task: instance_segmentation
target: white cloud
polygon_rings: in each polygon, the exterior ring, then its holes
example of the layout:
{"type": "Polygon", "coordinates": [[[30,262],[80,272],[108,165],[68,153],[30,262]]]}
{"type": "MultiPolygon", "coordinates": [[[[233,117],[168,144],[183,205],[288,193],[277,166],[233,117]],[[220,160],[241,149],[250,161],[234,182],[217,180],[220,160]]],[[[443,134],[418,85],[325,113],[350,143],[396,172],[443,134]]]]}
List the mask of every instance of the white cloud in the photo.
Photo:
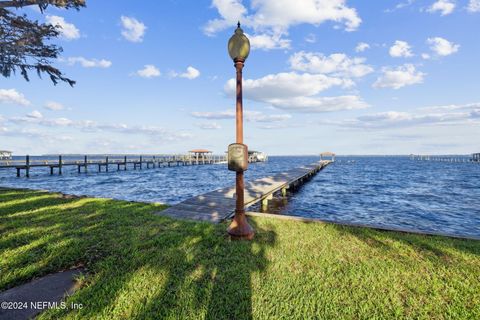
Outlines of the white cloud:
{"type": "Polygon", "coordinates": [[[262,50],[283,49],[289,49],[291,41],[287,39],[282,38],[281,34],[271,34],[263,33],[265,34],[251,35],[246,34],[249,39],[251,46],[252,50],[258,49],[262,50]]]}
{"type": "Polygon", "coordinates": [[[421,55],[422,59],[427,60],[431,58],[431,56],[430,55],[426,53],[422,53],[421,55]]]}
{"type": "Polygon", "coordinates": [[[394,68],[386,67],[382,69],[383,74],[379,77],[373,85],[373,87],[378,88],[389,88],[398,89],[406,86],[424,82],[423,81],[424,77],[426,74],[416,70],[415,66],[411,64],[403,64],[405,65],[394,68]]]}
{"type": "Polygon", "coordinates": [[[59,126],[63,127],[66,126],[70,126],[74,124],[74,121],[70,120],[71,119],[60,117],[62,118],[44,119],[39,123],[42,125],[54,127],[59,126]]]}
{"type": "Polygon", "coordinates": [[[245,17],[247,10],[243,5],[240,0],[212,0],[212,7],[216,8],[221,18],[208,21],[208,23],[204,26],[204,30],[205,34],[209,35],[213,35],[219,31],[236,25],[237,21],[245,22],[245,17]]]}
{"type": "MultiPolygon", "coordinates": [[[[327,76],[322,74],[300,74],[293,72],[285,73],[271,74],[258,79],[247,79],[243,81],[244,97],[248,99],[267,103],[274,99],[282,99],[303,96],[312,96],[334,86],[341,86],[348,87],[354,85],[350,80],[327,76]]],[[[234,96],[236,87],[236,83],[235,79],[229,79],[225,85],[224,89],[227,94],[234,96]]]]}
{"type": "Polygon", "coordinates": [[[35,110],[30,113],[26,115],[29,118],[35,119],[39,119],[43,118],[43,115],[37,110],[35,110]]]}
{"type": "Polygon", "coordinates": [[[20,105],[27,106],[31,104],[31,102],[27,100],[23,94],[14,89],[0,89],[0,103],[11,104],[15,104],[20,105]]]}
{"type": "Polygon", "coordinates": [[[364,64],[365,60],[364,58],[349,58],[347,55],[339,53],[332,54],[329,56],[325,56],[321,53],[314,53],[301,51],[294,54],[289,58],[290,65],[293,70],[304,71],[314,73],[332,74],[336,76],[351,77],[357,78],[362,77],[374,71],[371,66],[364,64]]]}
{"type": "Polygon", "coordinates": [[[421,108],[408,112],[390,111],[370,114],[354,118],[337,121],[322,121],[322,124],[326,124],[365,129],[390,129],[403,127],[420,126],[451,125],[478,125],[480,122],[480,103],[472,103],[474,104],[440,106],[421,108]]]}
{"type": "Polygon", "coordinates": [[[426,42],[430,45],[430,49],[440,56],[447,56],[457,52],[459,50],[460,46],[461,45],[455,44],[443,38],[439,37],[436,37],[432,38],[428,38],[426,42]]]}
{"type": "Polygon", "coordinates": [[[141,77],[146,78],[150,78],[157,77],[161,75],[161,73],[159,69],[153,65],[145,65],[143,69],[138,70],[135,74],[141,77]]]}
{"type": "Polygon", "coordinates": [[[425,112],[445,112],[461,110],[467,110],[476,111],[480,110],[480,102],[476,103],[460,104],[462,105],[455,104],[436,106],[430,106],[421,108],[419,109],[425,112]]]}
{"type": "Polygon", "coordinates": [[[59,27],[60,34],[61,34],[63,38],[67,40],[71,40],[80,38],[80,32],[79,30],[74,24],[66,22],[64,18],[59,16],[53,16],[47,15],[46,18],[46,22],[52,25],[59,27]]]}
{"type": "Polygon", "coordinates": [[[45,105],[44,107],[47,109],[54,111],[58,111],[66,109],[65,108],[63,105],[57,102],[52,101],[48,101],[45,105]]]}
{"type": "Polygon", "coordinates": [[[265,124],[257,126],[257,128],[266,130],[285,129],[297,128],[301,128],[305,126],[304,124],[296,123],[275,123],[273,124],[265,124]]]}
{"type": "Polygon", "coordinates": [[[365,51],[365,50],[370,48],[370,45],[369,44],[364,42],[360,42],[360,44],[359,42],[355,48],[356,53],[357,52],[361,52],[365,51]]]}
{"type": "MultiPolygon", "coordinates": [[[[354,109],[369,107],[360,97],[354,96],[325,97],[318,96],[319,93],[334,86],[349,87],[353,85],[352,80],[326,76],[323,74],[311,74],[307,73],[301,74],[292,72],[288,73],[273,74],[257,79],[248,79],[244,81],[244,97],[251,100],[269,104],[276,108],[297,112],[323,112],[354,109]]],[[[224,89],[227,94],[233,96],[235,92],[235,80],[230,78],[225,85],[224,89]]]]}
{"type": "Polygon", "coordinates": [[[389,52],[390,56],[395,57],[410,57],[414,55],[411,51],[411,47],[407,42],[403,41],[397,40],[394,44],[389,50],[389,52]]]}
{"type": "Polygon", "coordinates": [[[188,66],[186,72],[182,73],[178,73],[174,71],[170,72],[170,76],[174,77],[178,77],[185,78],[191,80],[192,80],[200,76],[200,71],[197,69],[191,66],[188,66]]]}
{"type": "Polygon", "coordinates": [[[362,21],[354,8],[348,7],[345,0],[305,0],[301,1],[281,0],[259,0],[251,1],[249,10],[243,5],[241,0],[212,0],[212,7],[216,8],[220,17],[209,21],[204,27],[204,33],[211,36],[229,27],[233,28],[238,21],[241,21],[243,25],[253,29],[256,33],[258,32],[261,36],[254,34],[253,37],[260,37],[255,40],[256,47],[264,49],[284,47],[290,44],[288,39],[282,39],[282,36],[288,35],[289,28],[296,25],[303,24],[312,24],[317,26],[324,22],[330,21],[335,23],[344,25],[345,30],[349,31],[353,31],[357,29],[362,21]]]}
{"type": "Polygon", "coordinates": [[[121,17],[122,30],[121,32],[122,36],[127,40],[131,42],[142,42],[143,40],[144,35],[147,28],[144,23],[143,23],[132,17],[122,16],[121,17]]]}
{"type": "Polygon", "coordinates": [[[48,119],[39,114],[32,113],[24,117],[13,117],[8,119],[10,122],[18,124],[21,123],[28,123],[51,127],[62,127],[74,125],[74,121],[66,118],[52,118],[48,119]]]}
{"type": "Polygon", "coordinates": [[[400,2],[392,9],[388,9],[384,12],[391,13],[397,10],[407,7],[411,6],[416,0],[408,0],[404,2],[400,2]]]}
{"type": "Polygon", "coordinates": [[[31,128],[21,128],[13,130],[9,128],[0,128],[0,134],[5,136],[27,138],[31,141],[34,139],[39,139],[43,142],[41,144],[43,147],[45,143],[53,143],[57,146],[59,141],[71,141],[74,139],[68,136],[55,134],[50,134],[37,129],[31,128]]]}
{"type": "Polygon", "coordinates": [[[191,115],[196,118],[211,119],[215,119],[219,120],[224,119],[231,119],[235,118],[235,112],[231,110],[226,110],[228,111],[212,112],[192,112],[191,115]]]}
{"type": "Polygon", "coordinates": [[[357,118],[363,127],[374,127],[387,128],[422,125],[446,123],[449,123],[465,119],[465,115],[452,113],[448,114],[415,114],[404,112],[389,111],[361,117],[357,118]]]}
{"type": "Polygon", "coordinates": [[[317,25],[327,21],[331,21],[339,23],[344,23],[346,31],[353,31],[359,27],[361,20],[355,9],[347,6],[345,0],[306,0],[302,1],[278,0],[257,0],[252,3],[252,9],[256,9],[256,13],[250,18],[255,26],[264,26],[276,28],[280,27],[286,29],[291,26],[298,24],[307,23],[317,25]]]}
{"type": "Polygon", "coordinates": [[[87,68],[96,68],[94,67],[101,68],[109,68],[112,64],[112,62],[108,60],[103,59],[99,60],[95,59],[87,59],[83,57],[70,57],[66,59],[67,63],[70,65],[80,64],[82,67],[87,68]]]}
{"type": "Polygon", "coordinates": [[[349,95],[344,96],[326,97],[310,97],[306,96],[283,99],[271,99],[270,103],[277,108],[296,112],[311,113],[331,112],[336,111],[368,108],[370,106],[362,100],[359,96],[349,95]]]}
{"type": "Polygon", "coordinates": [[[455,3],[449,0],[438,0],[430,6],[427,10],[427,11],[431,13],[440,12],[441,16],[444,16],[450,14],[454,11],[455,5],[455,3]]]}
{"type": "Polygon", "coordinates": [[[257,111],[247,111],[245,114],[245,118],[247,121],[256,122],[268,123],[273,122],[282,122],[287,120],[291,118],[291,115],[287,114],[265,114],[261,112],[257,111]]]}
{"type": "Polygon", "coordinates": [[[218,123],[212,122],[210,123],[197,123],[196,126],[202,129],[207,130],[217,130],[222,128],[218,123]]]}
{"type": "Polygon", "coordinates": [[[143,125],[139,126],[119,123],[99,123],[90,120],[76,121],[66,118],[45,118],[39,114],[32,113],[24,117],[12,117],[5,120],[14,124],[28,124],[46,127],[64,127],[75,128],[83,131],[92,132],[100,132],[104,131],[127,134],[140,134],[149,136],[166,141],[174,141],[193,137],[188,132],[172,132],[160,127],[143,125]]]}
{"type": "MultiPolygon", "coordinates": [[[[265,114],[259,111],[253,111],[245,110],[244,113],[244,117],[246,121],[251,122],[260,122],[264,123],[275,122],[280,122],[285,121],[291,118],[291,115],[287,114],[265,114]]],[[[225,110],[227,111],[211,112],[192,112],[191,115],[196,118],[221,120],[226,119],[233,119],[237,116],[234,110],[225,110]]]]}
{"type": "Polygon", "coordinates": [[[472,13],[480,12],[480,0],[470,0],[468,5],[467,10],[472,13]]]}

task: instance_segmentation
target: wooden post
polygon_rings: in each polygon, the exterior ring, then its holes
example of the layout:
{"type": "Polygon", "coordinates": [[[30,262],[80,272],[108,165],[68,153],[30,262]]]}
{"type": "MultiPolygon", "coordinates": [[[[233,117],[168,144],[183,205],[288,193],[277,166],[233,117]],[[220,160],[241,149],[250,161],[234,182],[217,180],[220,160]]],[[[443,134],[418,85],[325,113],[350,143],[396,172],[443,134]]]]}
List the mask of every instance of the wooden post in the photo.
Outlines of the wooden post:
{"type": "Polygon", "coordinates": [[[142,168],[142,156],[140,156],[140,171],[142,168]]]}
{"type": "Polygon", "coordinates": [[[106,172],[110,171],[109,170],[109,164],[108,166],[109,161],[109,157],[107,155],[106,158],[106,172]]]}
{"type": "Polygon", "coordinates": [[[26,157],[26,176],[27,178],[30,177],[30,158],[28,154],[26,157]]]}
{"type": "Polygon", "coordinates": [[[62,175],[62,157],[63,156],[59,155],[59,164],[58,168],[59,172],[59,175],[62,175]]]}
{"type": "Polygon", "coordinates": [[[268,200],[269,199],[265,198],[261,200],[261,208],[263,212],[266,212],[268,208],[268,200]]]}
{"type": "Polygon", "coordinates": [[[127,169],[127,156],[124,156],[124,171],[128,170],[127,169]]]}
{"type": "Polygon", "coordinates": [[[87,155],[85,155],[84,158],[85,173],[89,172],[88,171],[88,166],[87,162],[88,164],[87,155]]]}
{"type": "Polygon", "coordinates": [[[17,167],[16,170],[17,168],[17,177],[20,177],[20,168],[17,167]]]}

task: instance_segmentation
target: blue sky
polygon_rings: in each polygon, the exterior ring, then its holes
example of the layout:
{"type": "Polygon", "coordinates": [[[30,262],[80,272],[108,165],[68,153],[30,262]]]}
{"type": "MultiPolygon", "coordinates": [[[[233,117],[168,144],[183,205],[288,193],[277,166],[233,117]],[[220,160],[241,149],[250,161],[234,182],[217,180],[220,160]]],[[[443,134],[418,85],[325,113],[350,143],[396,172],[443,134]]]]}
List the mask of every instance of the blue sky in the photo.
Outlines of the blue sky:
{"type": "Polygon", "coordinates": [[[251,41],[252,50],[244,69],[245,140],[249,147],[272,154],[316,154],[327,149],[342,154],[424,154],[471,153],[480,151],[480,75],[478,30],[480,26],[480,0],[398,0],[394,1],[284,0],[144,1],[139,5],[133,1],[89,0],[86,8],[77,12],[50,8],[42,15],[33,7],[21,11],[34,18],[62,26],[63,36],[56,41],[65,49],[56,65],[77,82],[74,89],[63,83],[55,86],[47,79],[41,80],[32,74],[30,83],[18,77],[0,78],[0,149],[12,150],[15,154],[74,153],[182,153],[194,148],[206,148],[221,154],[234,139],[234,102],[232,80],[235,70],[225,48],[238,19],[251,41]]]}

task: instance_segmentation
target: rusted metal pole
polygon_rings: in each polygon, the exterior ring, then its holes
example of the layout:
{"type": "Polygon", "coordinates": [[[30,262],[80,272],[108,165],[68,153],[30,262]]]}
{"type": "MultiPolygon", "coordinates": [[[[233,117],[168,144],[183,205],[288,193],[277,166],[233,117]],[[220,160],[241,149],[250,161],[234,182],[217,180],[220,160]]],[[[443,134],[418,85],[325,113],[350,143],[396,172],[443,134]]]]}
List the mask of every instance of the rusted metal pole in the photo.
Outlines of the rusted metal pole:
{"type": "Polygon", "coordinates": [[[243,101],[242,80],[242,72],[245,61],[237,60],[235,61],[236,75],[236,143],[243,143],[243,101]]]}
{"type": "MultiPolygon", "coordinates": [[[[244,172],[236,172],[236,208],[234,217],[227,231],[230,235],[232,239],[252,239],[254,236],[253,228],[249,224],[245,216],[244,201],[244,191],[245,187],[244,182],[244,172]]],[[[243,143],[243,106],[242,83],[242,71],[244,64],[244,60],[237,59],[235,60],[236,76],[236,143],[243,143]]]]}

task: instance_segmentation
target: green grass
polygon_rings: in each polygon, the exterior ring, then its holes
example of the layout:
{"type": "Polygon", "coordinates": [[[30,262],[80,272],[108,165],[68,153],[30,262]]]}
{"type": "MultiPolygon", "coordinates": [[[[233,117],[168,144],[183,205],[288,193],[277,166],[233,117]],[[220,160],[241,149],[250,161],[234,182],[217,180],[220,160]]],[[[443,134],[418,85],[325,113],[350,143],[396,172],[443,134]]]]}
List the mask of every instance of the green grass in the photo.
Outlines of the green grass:
{"type": "Polygon", "coordinates": [[[0,291],[25,283],[33,278],[75,266],[85,266],[87,274],[78,278],[80,289],[67,301],[83,304],[82,310],[50,310],[41,315],[40,319],[165,319],[309,319],[400,319],[404,318],[433,319],[480,319],[480,241],[465,240],[382,231],[317,223],[308,223],[258,218],[250,220],[257,232],[254,242],[232,242],[225,235],[226,224],[215,225],[176,220],[154,215],[162,206],[103,199],[81,198],[66,199],[60,195],[34,191],[0,189],[0,291]]]}

